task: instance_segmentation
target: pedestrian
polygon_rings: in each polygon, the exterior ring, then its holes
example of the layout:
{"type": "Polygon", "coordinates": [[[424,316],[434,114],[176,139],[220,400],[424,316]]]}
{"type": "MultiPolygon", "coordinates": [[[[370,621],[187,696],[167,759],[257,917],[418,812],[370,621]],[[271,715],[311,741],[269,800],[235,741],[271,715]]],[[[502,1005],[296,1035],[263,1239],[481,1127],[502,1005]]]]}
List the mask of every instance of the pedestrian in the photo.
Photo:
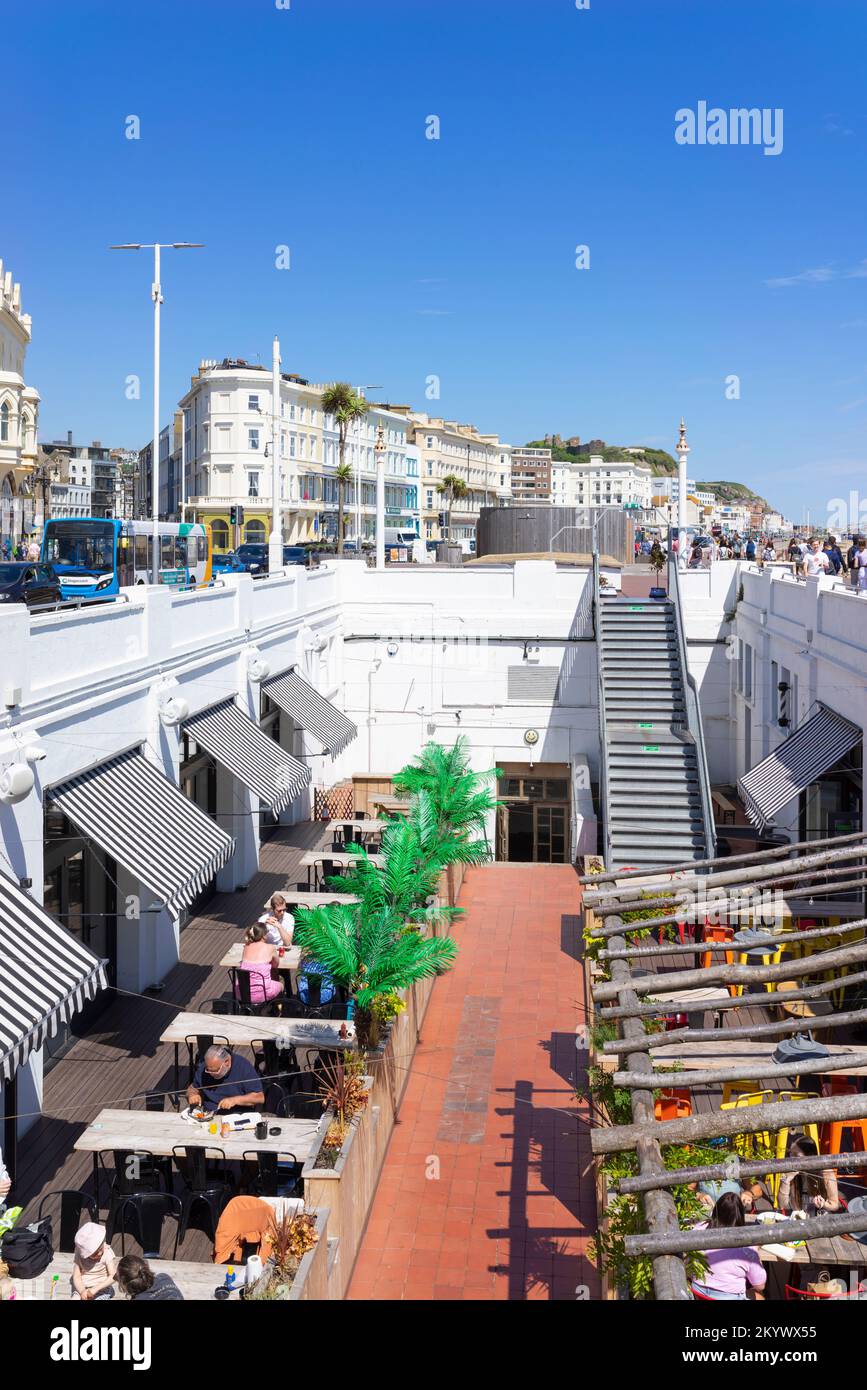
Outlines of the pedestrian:
{"type": "Polygon", "coordinates": [[[817,537],[812,537],[809,542],[807,552],[802,562],[802,571],[805,576],[810,577],[828,573],[830,569],[830,561],[828,555],[821,547],[821,543],[817,537]]]}
{"type": "Polygon", "coordinates": [[[755,561],[756,557],[756,544],[753,538],[751,536],[747,541],[745,549],[745,557],[747,561],[755,561]]]}
{"type": "Polygon", "coordinates": [[[853,562],[852,572],[856,577],[856,589],[859,594],[867,594],[867,537],[859,536],[853,562]]]}
{"type": "Polygon", "coordinates": [[[762,559],[764,564],[770,563],[776,561],[777,558],[775,549],[771,540],[768,540],[763,548],[762,559]]]}
{"type": "Polygon", "coordinates": [[[855,562],[860,537],[856,534],[851,536],[851,543],[847,551],[846,557],[846,561],[850,582],[853,588],[857,590],[859,582],[859,570],[855,562]]]}
{"type": "Polygon", "coordinates": [[[27,548],[26,559],[31,562],[40,560],[41,556],[41,551],[40,546],[35,537],[32,537],[27,548]]]}

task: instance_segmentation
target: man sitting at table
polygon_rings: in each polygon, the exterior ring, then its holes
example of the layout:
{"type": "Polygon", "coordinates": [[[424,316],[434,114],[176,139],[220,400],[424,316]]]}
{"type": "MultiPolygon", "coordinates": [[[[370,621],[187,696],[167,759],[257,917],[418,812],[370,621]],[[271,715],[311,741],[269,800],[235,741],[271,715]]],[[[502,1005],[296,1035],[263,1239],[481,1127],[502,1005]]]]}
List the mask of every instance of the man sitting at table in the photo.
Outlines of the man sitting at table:
{"type": "Polygon", "coordinates": [[[246,1110],[263,1105],[264,1093],[261,1081],[252,1064],[242,1057],[233,1055],[227,1048],[215,1045],[208,1048],[195,1070],[192,1084],[187,1088],[187,1098],[190,1105],[223,1111],[234,1109],[246,1110]]]}

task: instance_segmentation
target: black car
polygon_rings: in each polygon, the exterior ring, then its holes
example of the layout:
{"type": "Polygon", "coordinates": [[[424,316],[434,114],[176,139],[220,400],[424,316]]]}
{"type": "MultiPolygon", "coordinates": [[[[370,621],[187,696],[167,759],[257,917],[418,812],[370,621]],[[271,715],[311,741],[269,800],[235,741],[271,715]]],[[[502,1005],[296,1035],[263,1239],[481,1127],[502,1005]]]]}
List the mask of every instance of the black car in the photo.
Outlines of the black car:
{"type": "Polygon", "coordinates": [[[40,562],[0,562],[0,602],[24,602],[27,606],[58,603],[62,598],[60,583],[52,567],[40,562]]]}
{"type": "Polygon", "coordinates": [[[263,543],[244,543],[237,548],[236,555],[244,570],[251,573],[266,573],[268,569],[268,545],[263,543]]]}

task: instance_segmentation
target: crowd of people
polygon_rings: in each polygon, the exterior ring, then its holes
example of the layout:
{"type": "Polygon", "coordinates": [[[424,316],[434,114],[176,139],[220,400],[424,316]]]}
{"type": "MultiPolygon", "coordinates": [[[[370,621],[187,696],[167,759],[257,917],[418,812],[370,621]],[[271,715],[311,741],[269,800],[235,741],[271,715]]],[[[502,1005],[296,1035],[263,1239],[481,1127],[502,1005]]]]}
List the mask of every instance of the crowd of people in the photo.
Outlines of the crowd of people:
{"type": "MultiPolygon", "coordinates": [[[[690,541],[686,563],[688,568],[706,568],[712,561],[741,560],[761,565],[789,562],[796,574],[806,577],[824,574],[846,577],[854,591],[867,594],[867,537],[860,534],[850,536],[848,544],[832,535],[824,538],[813,536],[806,538],[794,534],[787,544],[768,535],[721,534],[700,536],[690,541]]],[[[666,552],[661,540],[639,532],[634,544],[636,562],[646,560],[657,568],[666,552]]],[[[678,542],[676,536],[672,542],[672,553],[677,554],[678,542]]]]}
{"type": "Polygon", "coordinates": [[[15,544],[10,537],[5,537],[0,544],[0,555],[5,562],[18,561],[39,561],[41,553],[39,542],[34,537],[29,540],[22,538],[15,544]]]}

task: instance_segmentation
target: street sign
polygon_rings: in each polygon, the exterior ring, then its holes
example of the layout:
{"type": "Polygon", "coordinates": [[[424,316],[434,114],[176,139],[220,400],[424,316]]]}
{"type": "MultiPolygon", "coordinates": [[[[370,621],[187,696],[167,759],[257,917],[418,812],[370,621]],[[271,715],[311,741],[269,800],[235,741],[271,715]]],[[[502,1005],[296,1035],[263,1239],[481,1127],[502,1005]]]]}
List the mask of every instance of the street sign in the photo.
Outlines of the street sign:
{"type": "Polygon", "coordinates": [[[631,511],[642,510],[640,502],[631,501],[622,503],[622,508],[624,512],[631,511]]]}

